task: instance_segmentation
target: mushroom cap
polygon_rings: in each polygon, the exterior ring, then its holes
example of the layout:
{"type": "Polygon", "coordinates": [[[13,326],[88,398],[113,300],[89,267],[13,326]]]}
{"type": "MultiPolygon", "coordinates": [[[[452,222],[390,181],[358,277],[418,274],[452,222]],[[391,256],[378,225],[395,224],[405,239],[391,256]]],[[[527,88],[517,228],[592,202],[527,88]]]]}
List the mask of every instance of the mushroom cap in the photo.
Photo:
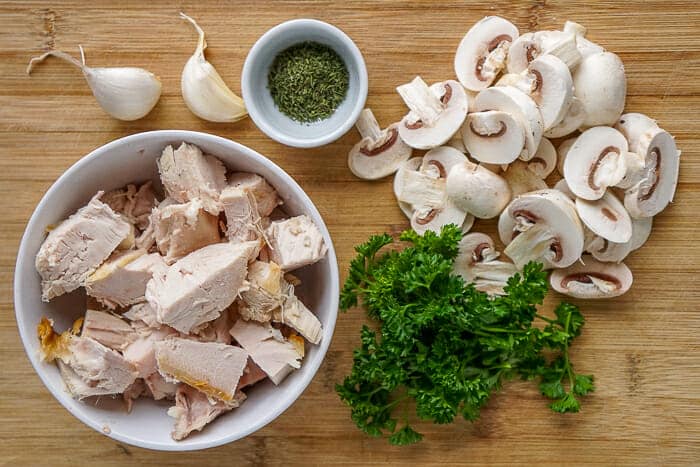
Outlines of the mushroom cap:
{"type": "Polygon", "coordinates": [[[619,131],[609,127],[600,126],[591,128],[583,132],[576,140],[567,153],[564,165],[564,175],[571,191],[579,197],[584,199],[593,200],[601,198],[608,186],[613,186],[622,180],[626,171],[624,154],[628,151],[627,141],[619,131]]]}
{"type": "Polygon", "coordinates": [[[420,167],[420,171],[442,178],[446,178],[449,173],[454,166],[468,161],[466,155],[453,147],[445,146],[441,146],[432,149],[425,154],[422,160],[420,167]]]}
{"type": "Polygon", "coordinates": [[[463,223],[461,227],[462,232],[466,234],[470,231],[473,226],[475,221],[475,217],[470,213],[467,213],[467,214],[463,223]]]}
{"type": "Polygon", "coordinates": [[[497,164],[509,163],[518,158],[525,144],[525,136],[522,124],[513,114],[501,111],[487,111],[483,112],[476,112],[468,114],[462,129],[462,134],[464,145],[472,157],[481,162],[497,164]]]}
{"type": "Polygon", "coordinates": [[[521,155],[525,161],[533,157],[537,150],[543,133],[543,124],[541,114],[534,101],[527,95],[516,88],[509,86],[487,88],[480,92],[475,99],[475,111],[480,112],[491,110],[497,110],[512,114],[515,117],[520,121],[523,127],[525,136],[525,145],[521,155]]]}
{"type": "Polygon", "coordinates": [[[615,297],[623,294],[629,290],[633,280],[632,273],[624,263],[607,263],[599,262],[589,255],[585,255],[581,257],[582,262],[578,262],[566,268],[553,271],[550,277],[550,283],[553,289],[568,296],[584,299],[594,299],[615,297]]]}
{"type": "Polygon", "coordinates": [[[569,107],[563,116],[561,120],[544,132],[544,136],[551,138],[558,138],[566,136],[572,133],[582,126],[586,116],[586,112],[583,103],[574,96],[571,100],[569,107]]]}
{"type": "Polygon", "coordinates": [[[404,142],[415,149],[430,149],[445,144],[460,128],[467,114],[468,108],[468,99],[464,89],[456,80],[441,81],[430,86],[430,91],[441,101],[442,109],[433,125],[424,125],[413,111],[404,116],[399,125],[399,133],[404,142]]]}
{"type": "Polygon", "coordinates": [[[496,217],[510,200],[511,196],[510,188],[505,180],[482,166],[467,161],[453,167],[447,177],[446,189],[448,198],[459,208],[472,214],[476,217],[486,219],[496,217]]]}
{"type": "Polygon", "coordinates": [[[531,170],[529,164],[521,160],[517,160],[510,164],[507,169],[502,173],[509,186],[513,197],[526,193],[543,189],[547,189],[548,187],[544,180],[531,170]]]}
{"type": "Polygon", "coordinates": [[[396,174],[394,178],[393,187],[394,194],[398,202],[400,208],[404,214],[409,219],[411,219],[414,210],[411,204],[399,199],[400,195],[405,189],[404,185],[406,180],[405,171],[417,171],[421,165],[422,161],[422,157],[415,157],[405,161],[399,165],[396,174]]]}
{"type": "Polygon", "coordinates": [[[564,165],[568,152],[575,141],[576,141],[577,137],[571,137],[561,142],[557,148],[557,153],[558,157],[557,162],[557,170],[562,177],[564,176],[564,165]]]}
{"type": "Polygon", "coordinates": [[[650,141],[654,134],[659,128],[656,121],[645,115],[640,113],[626,113],[620,117],[614,127],[624,135],[628,142],[629,150],[645,156],[650,141]]]}
{"type": "Polygon", "coordinates": [[[357,177],[368,180],[379,179],[395,173],[400,164],[410,158],[412,154],[412,148],[405,143],[400,137],[397,122],[383,130],[379,139],[373,139],[369,137],[365,137],[350,150],[348,158],[348,165],[352,173],[357,177]]]}
{"type": "Polygon", "coordinates": [[[445,203],[441,206],[435,207],[417,207],[413,213],[410,224],[413,229],[419,234],[422,234],[429,230],[439,233],[444,225],[453,224],[460,227],[464,224],[467,214],[465,211],[457,207],[450,199],[446,199],[445,203]]]}
{"type": "Polygon", "coordinates": [[[538,57],[529,64],[527,74],[530,78],[532,85],[529,95],[535,102],[540,110],[545,131],[557,125],[567,113],[573,97],[573,81],[568,67],[563,61],[552,55],[546,54],[538,57]]]}
{"type": "Polygon", "coordinates": [[[575,202],[577,211],[581,220],[592,232],[601,237],[612,242],[620,243],[624,243],[629,241],[632,235],[632,225],[630,217],[623,205],[612,193],[606,192],[602,198],[592,201],[577,198],[575,202]]]}
{"type": "Polygon", "coordinates": [[[475,24],[467,33],[459,44],[454,61],[455,72],[460,82],[465,88],[475,91],[479,91],[489,87],[505,63],[506,54],[510,44],[518,38],[519,33],[517,27],[503,18],[496,16],[487,16],[475,24]]]}
{"type": "Polygon", "coordinates": [[[675,193],[678,177],[680,157],[680,152],[677,148],[673,137],[665,130],[657,129],[650,140],[646,154],[644,168],[642,169],[641,182],[627,191],[624,200],[624,204],[632,217],[651,217],[662,211],[672,200],[675,193]]]}
{"type": "Polygon", "coordinates": [[[498,225],[500,239],[507,247],[505,253],[521,268],[528,259],[535,259],[544,262],[546,267],[566,267],[578,259],[583,251],[584,241],[583,227],[577,215],[574,203],[558,190],[547,189],[524,194],[515,198],[501,214],[498,225]]]}
{"type": "Polygon", "coordinates": [[[591,127],[599,125],[612,125],[618,120],[624,108],[626,93],[626,78],[623,63],[617,55],[610,52],[601,52],[586,56],[580,62],[573,75],[574,91],[576,97],[582,102],[586,115],[582,127],[591,127]]]}
{"type": "Polygon", "coordinates": [[[650,236],[653,224],[653,217],[648,217],[646,218],[632,218],[632,236],[628,243],[632,251],[636,250],[645,244],[649,237],[650,236]]]}
{"type": "Polygon", "coordinates": [[[538,149],[533,158],[528,161],[528,169],[540,178],[544,179],[552,173],[557,164],[557,152],[550,140],[546,138],[542,138],[538,149]]]}

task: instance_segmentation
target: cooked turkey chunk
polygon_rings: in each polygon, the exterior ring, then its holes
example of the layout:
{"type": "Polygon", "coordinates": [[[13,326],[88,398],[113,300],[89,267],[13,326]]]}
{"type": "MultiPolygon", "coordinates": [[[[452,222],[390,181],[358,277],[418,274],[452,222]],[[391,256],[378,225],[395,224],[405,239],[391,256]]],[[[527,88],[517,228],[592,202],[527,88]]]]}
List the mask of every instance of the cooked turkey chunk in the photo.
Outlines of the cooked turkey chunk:
{"type": "Polygon", "coordinates": [[[203,155],[202,151],[196,146],[184,143],[175,151],[172,146],[167,146],[158,161],[158,166],[162,182],[168,195],[178,202],[183,203],[197,198],[201,199],[205,210],[216,216],[221,210],[219,199],[220,191],[226,186],[225,168],[221,161],[210,155],[203,155]]]}
{"type": "Polygon", "coordinates": [[[249,191],[235,187],[227,187],[222,191],[220,199],[226,217],[227,229],[227,236],[230,241],[235,242],[255,240],[260,237],[261,223],[261,219],[254,196],[249,191]]]}
{"type": "Polygon", "coordinates": [[[86,282],[86,292],[108,308],[125,307],[145,300],[144,296],[147,283],[155,271],[165,270],[167,266],[159,254],[146,254],[145,250],[135,250],[114,256],[89,276],[86,282]]]}
{"type": "Polygon", "coordinates": [[[307,215],[301,215],[289,219],[272,222],[266,233],[271,251],[271,259],[285,271],[290,271],[317,262],[328,252],[323,237],[319,229],[307,215]]]}
{"type": "Polygon", "coordinates": [[[175,397],[176,405],[168,409],[168,415],[176,419],[174,428],[171,434],[172,438],[176,440],[181,440],[185,438],[193,431],[200,431],[209,423],[221,414],[234,408],[239,406],[241,402],[245,399],[245,395],[241,392],[237,393],[233,402],[228,404],[218,401],[212,403],[205,394],[185,384],[179,384],[175,397]]]}
{"type": "Polygon", "coordinates": [[[239,347],[219,343],[207,342],[200,342],[183,338],[171,337],[155,344],[156,356],[159,372],[169,379],[179,381],[194,387],[201,391],[211,398],[225,402],[233,402],[239,380],[242,375],[248,359],[248,353],[239,347]]]}
{"type": "Polygon", "coordinates": [[[88,309],[85,314],[81,337],[89,337],[106,346],[112,349],[120,351],[136,339],[136,334],[133,328],[125,321],[107,312],[88,309]]]}
{"type": "Polygon", "coordinates": [[[159,322],[166,324],[184,333],[189,333],[201,325],[217,318],[234,300],[242,289],[247,271],[247,263],[257,252],[257,241],[236,244],[228,243],[213,244],[197,250],[176,262],[164,273],[156,273],[146,286],[146,299],[156,311],[159,322]]]}
{"type": "Polygon", "coordinates": [[[268,217],[276,207],[282,204],[282,201],[273,187],[262,177],[256,174],[244,172],[239,172],[229,175],[229,187],[242,189],[253,195],[259,215],[262,217],[268,217]]]}
{"type": "Polygon", "coordinates": [[[37,254],[35,265],[42,279],[42,300],[46,301],[63,294],[72,291],[85,284],[87,278],[115,249],[131,232],[131,226],[99,199],[103,192],[98,192],[85,207],[80,209],[50,232],[37,254]]]}

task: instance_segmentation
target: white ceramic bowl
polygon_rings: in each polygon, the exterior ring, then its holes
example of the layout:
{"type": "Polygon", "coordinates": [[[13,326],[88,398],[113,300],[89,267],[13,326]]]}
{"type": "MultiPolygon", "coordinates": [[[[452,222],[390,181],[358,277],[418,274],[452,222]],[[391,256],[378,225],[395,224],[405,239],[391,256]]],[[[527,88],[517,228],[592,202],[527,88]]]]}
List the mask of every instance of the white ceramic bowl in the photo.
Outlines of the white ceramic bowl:
{"type": "MultiPolygon", "coordinates": [[[[49,189],[39,203],[29,221],[21,242],[17,259],[14,283],[15,312],[21,338],[31,362],[43,382],[58,401],[76,417],[94,429],[121,442],[151,449],[172,451],[204,449],[234,441],[256,431],[276,418],[299,397],[315,375],[331,342],[338,309],[339,278],[336,258],[331,239],[322,218],[310,199],[293,179],[278,166],[255,151],[227,139],[203,133],[187,131],[152,131],[122,138],[98,148],[69,168],[49,189]],[[96,407],[73,399],[68,393],[55,365],[40,361],[36,327],[42,315],[54,319],[58,331],[68,328],[73,320],[84,313],[84,297],[75,292],[43,304],[40,298],[40,278],[34,267],[35,256],[45,237],[45,226],[57,223],[87,203],[96,191],[115,189],[131,182],[158,181],[156,159],[167,144],[180,144],[183,140],[192,143],[222,160],[229,169],[259,173],[276,188],[284,201],[284,208],[289,215],[308,214],[323,234],[328,250],[326,258],[316,264],[296,271],[304,283],[298,289],[301,297],[323,324],[323,338],[319,346],[309,345],[301,367],[276,387],[268,380],[251,388],[245,403],[184,440],[177,442],[170,438],[174,420],[166,415],[166,410],[173,402],[139,399],[129,415],[120,403],[111,408],[96,407]]],[[[35,433],[39,439],[43,433],[35,433]]]]}
{"type": "Polygon", "coordinates": [[[368,90],[368,80],[366,67],[361,53],[352,40],[341,30],[325,22],[309,19],[299,19],[285,22],[274,27],[261,36],[248,53],[242,72],[242,93],[250,116],[260,130],[273,139],[285,145],[304,148],[321,146],[337,140],[353,126],[365,104],[368,90]],[[270,67],[278,53],[298,43],[306,41],[317,42],[328,46],[337,52],[344,61],[349,73],[349,88],[346,98],[330,118],[313,123],[300,123],[286,116],[278,110],[267,87],[267,78],[270,67]]]}

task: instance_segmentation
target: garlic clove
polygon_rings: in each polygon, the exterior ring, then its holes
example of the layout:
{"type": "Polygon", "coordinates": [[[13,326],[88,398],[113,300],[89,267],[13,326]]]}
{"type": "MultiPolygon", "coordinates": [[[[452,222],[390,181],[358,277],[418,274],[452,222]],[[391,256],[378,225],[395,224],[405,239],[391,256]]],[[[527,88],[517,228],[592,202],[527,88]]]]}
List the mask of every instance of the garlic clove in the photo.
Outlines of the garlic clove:
{"type": "Polygon", "coordinates": [[[182,72],[181,81],[181,89],[183,98],[190,111],[200,118],[211,122],[235,122],[247,116],[247,112],[242,98],[230,90],[214,67],[206,59],[203,52],[207,47],[204,32],[194,19],[180,12],[181,17],[193,25],[199,36],[197,47],[194,53],[187,62],[182,72]]]}
{"type": "Polygon", "coordinates": [[[107,67],[91,68],[86,65],[83,49],[80,45],[81,61],[62,51],[50,51],[38,57],[32,58],[27,68],[27,74],[31,74],[34,66],[49,57],[53,56],[72,64],[82,71],[90,88],[100,107],[111,116],[120,120],[130,121],[140,119],[149,113],[159,100],[162,86],[160,80],[152,73],[142,68],[130,67],[107,67]]]}

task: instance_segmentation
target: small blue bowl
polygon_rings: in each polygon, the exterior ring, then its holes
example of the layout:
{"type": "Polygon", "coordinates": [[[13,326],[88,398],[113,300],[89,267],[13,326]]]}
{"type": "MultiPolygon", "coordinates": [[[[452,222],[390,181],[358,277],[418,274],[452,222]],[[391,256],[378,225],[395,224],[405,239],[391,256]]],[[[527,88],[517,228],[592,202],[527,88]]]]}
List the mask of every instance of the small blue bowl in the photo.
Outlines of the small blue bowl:
{"type": "Polygon", "coordinates": [[[243,98],[250,116],[260,130],[273,139],[288,146],[306,148],[322,146],[336,140],[346,133],[355,123],[365,105],[368,89],[368,78],[365,63],[360,51],[353,41],[341,30],[327,23],[311,19],[299,19],[285,22],[274,27],[265,33],[254,45],[249,52],[244,64],[241,81],[243,98]],[[346,98],[329,118],[317,122],[307,123],[300,123],[288,117],[277,108],[267,87],[269,70],[276,56],[289,47],[305,41],[321,43],[333,49],[344,61],[349,73],[349,86],[346,98]]]}

